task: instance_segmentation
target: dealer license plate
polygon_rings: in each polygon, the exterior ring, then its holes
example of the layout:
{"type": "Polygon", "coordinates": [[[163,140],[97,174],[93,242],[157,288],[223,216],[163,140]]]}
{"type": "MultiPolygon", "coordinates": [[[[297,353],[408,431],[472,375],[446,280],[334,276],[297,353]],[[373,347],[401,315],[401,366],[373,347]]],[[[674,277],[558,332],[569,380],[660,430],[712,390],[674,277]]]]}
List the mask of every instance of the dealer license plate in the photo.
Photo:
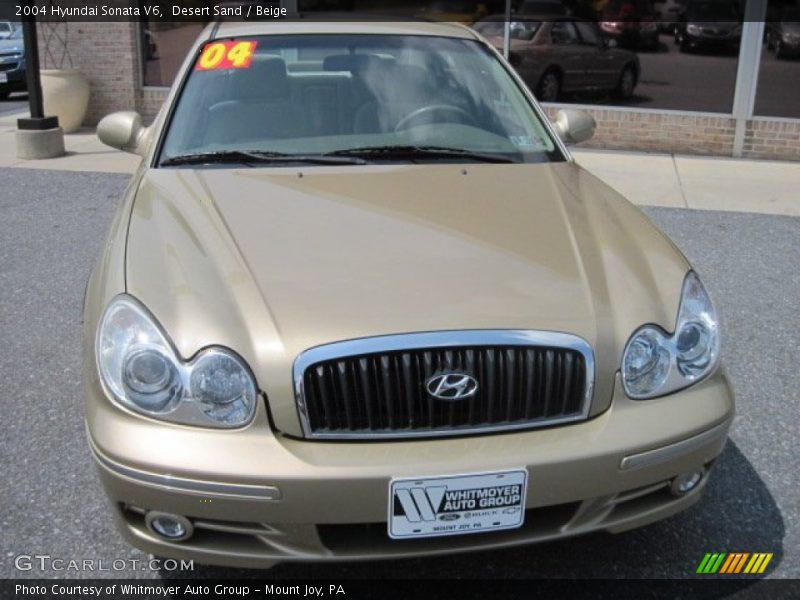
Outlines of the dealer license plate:
{"type": "Polygon", "coordinates": [[[8,76],[6,73],[2,72],[0,72],[0,83],[7,83],[8,81],[8,76]]]}
{"type": "Polygon", "coordinates": [[[388,534],[393,540],[420,537],[434,537],[478,533],[517,528],[524,522],[527,475],[525,468],[508,471],[426,478],[400,478],[391,480],[389,491],[388,534]]]}

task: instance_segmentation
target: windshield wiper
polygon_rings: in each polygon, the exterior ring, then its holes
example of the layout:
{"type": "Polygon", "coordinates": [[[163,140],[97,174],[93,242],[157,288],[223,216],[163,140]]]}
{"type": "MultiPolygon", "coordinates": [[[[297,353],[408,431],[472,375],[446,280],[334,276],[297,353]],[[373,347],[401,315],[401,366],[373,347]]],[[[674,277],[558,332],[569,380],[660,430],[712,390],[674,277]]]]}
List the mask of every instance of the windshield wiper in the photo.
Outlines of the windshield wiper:
{"type": "Polygon", "coordinates": [[[298,162],[327,165],[339,165],[366,164],[366,160],[356,157],[324,155],[320,154],[297,154],[274,152],[232,150],[234,151],[219,151],[179,155],[163,160],[159,165],[164,166],[171,166],[197,164],[224,163],[294,163],[298,162]]]}
{"type": "Polygon", "coordinates": [[[427,158],[440,159],[455,158],[495,163],[516,163],[520,161],[511,157],[497,154],[477,152],[461,149],[436,146],[412,145],[388,145],[382,146],[360,147],[329,152],[322,155],[332,157],[359,157],[373,159],[404,159],[427,158]]]}

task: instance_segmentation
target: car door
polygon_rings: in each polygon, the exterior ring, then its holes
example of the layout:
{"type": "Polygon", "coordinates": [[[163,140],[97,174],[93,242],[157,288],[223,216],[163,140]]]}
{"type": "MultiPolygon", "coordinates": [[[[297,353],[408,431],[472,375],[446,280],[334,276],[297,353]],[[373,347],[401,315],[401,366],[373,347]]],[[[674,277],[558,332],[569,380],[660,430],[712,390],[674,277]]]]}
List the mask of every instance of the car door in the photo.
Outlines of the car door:
{"type": "Polygon", "coordinates": [[[550,34],[552,52],[556,63],[563,73],[561,85],[563,91],[573,91],[585,88],[586,67],[585,52],[580,43],[580,38],[573,22],[562,20],[551,23],[550,34]]]}
{"type": "Polygon", "coordinates": [[[616,53],[607,48],[599,28],[595,23],[587,21],[576,21],[575,25],[580,37],[580,43],[583,50],[583,60],[585,64],[586,72],[585,81],[588,86],[606,88],[615,84],[619,74],[619,67],[616,58],[616,53]]]}

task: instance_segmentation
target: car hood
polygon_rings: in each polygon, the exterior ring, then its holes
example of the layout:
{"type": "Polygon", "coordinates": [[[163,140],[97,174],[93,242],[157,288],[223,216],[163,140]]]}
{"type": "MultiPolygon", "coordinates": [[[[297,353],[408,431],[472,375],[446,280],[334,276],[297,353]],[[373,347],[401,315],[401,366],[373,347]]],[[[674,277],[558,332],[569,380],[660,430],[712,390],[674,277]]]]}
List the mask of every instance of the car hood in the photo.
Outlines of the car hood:
{"type": "Polygon", "coordinates": [[[281,431],[301,435],[293,393],[292,366],[297,355],[308,348],[336,341],[395,333],[468,329],[532,329],[568,332],[581,336],[594,347],[597,369],[593,415],[608,407],[625,342],[635,328],[650,321],[672,330],[687,262],[641,213],[606,186],[573,163],[494,165],[416,165],[227,169],[154,169],[143,176],[132,211],[127,245],[126,284],[128,292],[143,302],[160,321],[184,359],[215,343],[233,348],[247,360],[267,397],[274,422],[281,431]]]}

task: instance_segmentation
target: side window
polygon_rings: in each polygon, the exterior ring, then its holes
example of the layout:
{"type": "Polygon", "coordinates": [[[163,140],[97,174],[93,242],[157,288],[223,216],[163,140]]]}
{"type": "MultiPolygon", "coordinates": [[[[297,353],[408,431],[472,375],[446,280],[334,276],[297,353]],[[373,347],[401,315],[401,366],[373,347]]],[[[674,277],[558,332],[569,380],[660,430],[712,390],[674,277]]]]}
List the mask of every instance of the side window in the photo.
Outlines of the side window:
{"type": "Polygon", "coordinates": [[[570,45],[579,43],[579,38],[577,32],[573,23],[565,21],[560,21],[553,23],[551,30],[551,39],[553,44],[558,45],[570,45]]]}
{"type": "Polygon", "coordinates": [[[602,45],[602,37],[596,25],[591,22],[582,22],[578,21],[575,24],[580,34],[583,43],[587,45],[598,46],[602,45]]]}

